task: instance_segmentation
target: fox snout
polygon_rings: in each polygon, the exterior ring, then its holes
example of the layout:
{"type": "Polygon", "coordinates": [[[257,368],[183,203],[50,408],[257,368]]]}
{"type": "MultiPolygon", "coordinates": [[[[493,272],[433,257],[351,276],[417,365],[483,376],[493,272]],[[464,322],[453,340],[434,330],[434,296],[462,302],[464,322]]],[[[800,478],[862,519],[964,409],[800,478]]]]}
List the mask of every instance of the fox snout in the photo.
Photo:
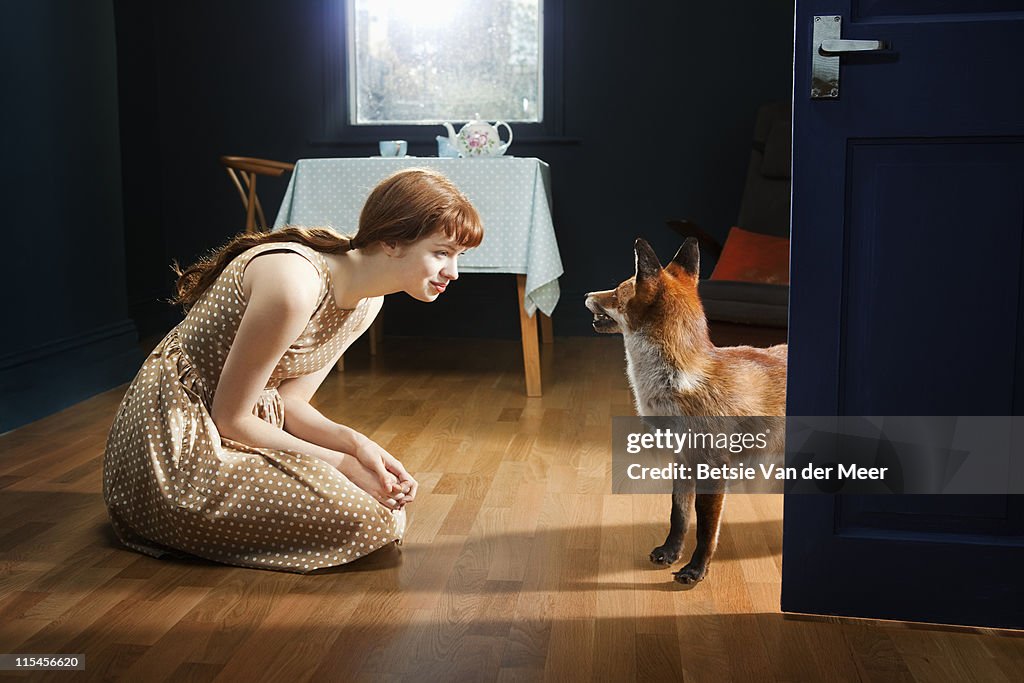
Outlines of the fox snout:
{"type": "Polygon", "coordinates": [[[585,306],[594,314],[593,329],[600,333],[622,333],[622,328],[620,327],[621,315],[615,304],[614,290],[599,291],[585,294],[585,306]]]}

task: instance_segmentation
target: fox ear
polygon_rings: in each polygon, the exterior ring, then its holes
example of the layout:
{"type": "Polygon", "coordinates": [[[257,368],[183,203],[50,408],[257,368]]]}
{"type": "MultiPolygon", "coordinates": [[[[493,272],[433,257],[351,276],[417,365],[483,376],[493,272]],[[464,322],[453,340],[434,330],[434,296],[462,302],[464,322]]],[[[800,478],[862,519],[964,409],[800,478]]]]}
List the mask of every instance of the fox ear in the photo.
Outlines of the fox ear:
{"type": "Polygon", "coordinates": [[[636,278],[638,282],[658,275],[662,268],[660,263],[655,253],[649,244],[643,238],[638,238],[635,243],[636,269],[636,278]]]}
{"type": "Polygon", "coordinates": [[[700,259],[698,241],[693,237],[688,237],[680,247],[673,258],[672,263],[678,266],[691,276],[696,277],[699,275],[700,265],[700,259]]]}

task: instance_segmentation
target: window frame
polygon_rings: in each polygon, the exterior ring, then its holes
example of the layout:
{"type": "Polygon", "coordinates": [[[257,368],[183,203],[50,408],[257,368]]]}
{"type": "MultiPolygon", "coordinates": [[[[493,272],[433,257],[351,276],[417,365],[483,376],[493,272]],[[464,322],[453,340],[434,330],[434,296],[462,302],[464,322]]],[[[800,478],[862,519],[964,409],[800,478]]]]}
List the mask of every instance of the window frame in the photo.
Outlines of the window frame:
{"type": "MultiPolygon", "coordinates": [[[[385,139],[405,139],[411,144],[433,144],[436,136],[445,133],[440,124],[353,124],[350,119],[349,100],[352,90],[348,75],[349,46],[347,0],[328,0],[323,24],[324,36],[323,41],[324,57],[323,120],[321,138],[310,142],[315,145],[336,146],[363,146],[385,139]]],[[[564,0],[544,0],[543,24],[543,121],[539,123],[513,123],[516,144],[564,141],[564,90],[563,65],[564,0]]]]}

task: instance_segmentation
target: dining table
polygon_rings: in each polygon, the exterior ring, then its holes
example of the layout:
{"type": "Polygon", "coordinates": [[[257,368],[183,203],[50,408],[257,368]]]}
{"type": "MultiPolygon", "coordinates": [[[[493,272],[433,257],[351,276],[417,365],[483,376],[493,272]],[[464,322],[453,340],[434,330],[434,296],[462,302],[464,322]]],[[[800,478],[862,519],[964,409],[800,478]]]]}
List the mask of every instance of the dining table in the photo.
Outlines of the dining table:
{"type": "Polygon", "coordinates": [[[485,230],[484,242],[460,257],[459,271],[469,273],[503,273],[516,275],[526,394],[533,397],[542,395],[537,323],[539,313],[543,342],[553,343],[551,318],[560,296],[558,279],[563,272],[552,216],[552,198],[549,164],[537,158],[504,156],[481,158],[406,157],[385,157],[308,158],[297,161],[274,225],[274,230],[291,225],[328,226],[344,234],[355,234],[361,209],[372,189],[384,178],[404,168],[425,168],[438,171],[450,179],[477,209],[485,230]]]}

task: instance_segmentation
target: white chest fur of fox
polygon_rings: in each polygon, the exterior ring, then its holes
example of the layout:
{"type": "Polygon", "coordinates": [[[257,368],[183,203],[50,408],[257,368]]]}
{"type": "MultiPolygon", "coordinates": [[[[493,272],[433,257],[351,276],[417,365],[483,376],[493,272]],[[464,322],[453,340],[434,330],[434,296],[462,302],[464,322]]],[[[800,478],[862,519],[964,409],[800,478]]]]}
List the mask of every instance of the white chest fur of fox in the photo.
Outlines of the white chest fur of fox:
{"type": "Polygon", "coordinates": [[[701,377],[670,366],[666,362],[660,349],[641,335],[623,332],[624,340],[627,374],[632,391],[637,412],[641,416],[673,416],[679,414],[677,395],[695,390],[700,386],[701,377]]]}

